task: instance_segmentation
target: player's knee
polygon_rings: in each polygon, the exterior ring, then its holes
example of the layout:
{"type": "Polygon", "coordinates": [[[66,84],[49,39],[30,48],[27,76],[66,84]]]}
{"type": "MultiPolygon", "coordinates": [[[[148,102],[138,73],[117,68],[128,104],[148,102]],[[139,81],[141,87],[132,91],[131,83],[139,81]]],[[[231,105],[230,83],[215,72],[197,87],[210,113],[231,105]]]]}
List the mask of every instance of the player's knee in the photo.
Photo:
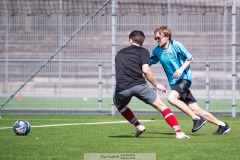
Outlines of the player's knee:
{"type": "Polygon", "coordinates": [[[121,105],[115,104],[115,106],[118,110],[122,108],[121,105]]]}

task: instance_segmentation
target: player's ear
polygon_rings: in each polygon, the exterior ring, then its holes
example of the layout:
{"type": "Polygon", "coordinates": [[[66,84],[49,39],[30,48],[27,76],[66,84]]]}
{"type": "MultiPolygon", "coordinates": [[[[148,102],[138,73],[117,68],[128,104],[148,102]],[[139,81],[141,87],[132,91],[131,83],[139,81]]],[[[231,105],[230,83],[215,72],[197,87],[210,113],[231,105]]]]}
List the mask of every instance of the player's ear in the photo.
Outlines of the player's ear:
{"type": "Polygon", "coordinates": [[[129,45],[131,45],[133,41],[131,40],[133,39],[129,39],[129,45]]]}

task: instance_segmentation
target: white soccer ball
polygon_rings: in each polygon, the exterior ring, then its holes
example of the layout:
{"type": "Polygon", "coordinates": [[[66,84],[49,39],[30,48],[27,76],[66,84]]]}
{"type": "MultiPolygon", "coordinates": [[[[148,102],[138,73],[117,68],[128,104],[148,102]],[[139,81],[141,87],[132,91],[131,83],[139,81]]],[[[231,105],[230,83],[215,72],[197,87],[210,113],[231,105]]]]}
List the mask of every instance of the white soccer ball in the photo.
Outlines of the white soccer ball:
{"type": "Polygon", "coordinates": [[[25,120],[19,120],[15,122],[13,128],[13,129],[17,136],[18,135],[27,135],[30,131],[31,127],[29,122],[25,120]]]}

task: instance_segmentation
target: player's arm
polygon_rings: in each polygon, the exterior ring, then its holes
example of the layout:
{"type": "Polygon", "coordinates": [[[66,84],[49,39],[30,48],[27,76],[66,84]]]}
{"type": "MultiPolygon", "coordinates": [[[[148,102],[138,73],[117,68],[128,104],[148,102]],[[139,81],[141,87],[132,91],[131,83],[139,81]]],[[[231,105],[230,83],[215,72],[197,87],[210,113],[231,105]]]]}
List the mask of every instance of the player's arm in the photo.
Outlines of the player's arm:
{"type": "Polygon", "coordinates": [[[155,53],[155,48],[154,48],[151,55],[150,56],[150,65],[157,64],[155,63],[159,62],[159,60],[156,54],[155,53]]]}
{"type": "Polygon", "coordinates": [[[192,55],[190,53],[180,42],[176,42],[175,40],[175,44],[174,46],[178,51],[179,53],[177,54],[181,54],[184,58],[185,56],[185,61],[179,69],[174,72],[173,77],[176,78],[180,77],[181,75],[187,67],[191,66],[190,65],[193,61],[192,55]]]}
{"type": "Polygon", "coordinates": [[[186,60],[180,68],[174,72],[173,77],[176,78],[180,77],[181,75],[187,67],[189,67],[192,62],[193,62],[193,58],[189,59],[191,60],[186,60]]]}
{"type": "Polygon", "coordinates": [[[142,70],[147,80],[155,87],[165,93],[166,93],[166,89],[162,84],[158,84],[154,77],[151,69],[149,65],[150,64],[143,64],[142,66],[142,70]]]}

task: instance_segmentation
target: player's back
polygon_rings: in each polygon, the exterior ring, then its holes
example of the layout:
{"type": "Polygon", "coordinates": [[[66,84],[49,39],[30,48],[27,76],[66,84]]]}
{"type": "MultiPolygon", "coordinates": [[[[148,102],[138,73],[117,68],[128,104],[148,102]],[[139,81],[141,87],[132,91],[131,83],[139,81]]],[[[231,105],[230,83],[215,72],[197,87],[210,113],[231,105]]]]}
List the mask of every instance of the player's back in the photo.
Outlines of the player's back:
{"type": "Polygon", "coordinates": [[[146,49],[138,46],[133,46],[133,45],[123,49],[118,52],[115,58],[116,79],[116,89],[117,91],[121,91],[132,87],[141,84],[146,83],[145,79],[142,74],[142,71],[143,57],[145,57],[145,53],[149,58],[149,54],[147,55],[146,49]]]}

